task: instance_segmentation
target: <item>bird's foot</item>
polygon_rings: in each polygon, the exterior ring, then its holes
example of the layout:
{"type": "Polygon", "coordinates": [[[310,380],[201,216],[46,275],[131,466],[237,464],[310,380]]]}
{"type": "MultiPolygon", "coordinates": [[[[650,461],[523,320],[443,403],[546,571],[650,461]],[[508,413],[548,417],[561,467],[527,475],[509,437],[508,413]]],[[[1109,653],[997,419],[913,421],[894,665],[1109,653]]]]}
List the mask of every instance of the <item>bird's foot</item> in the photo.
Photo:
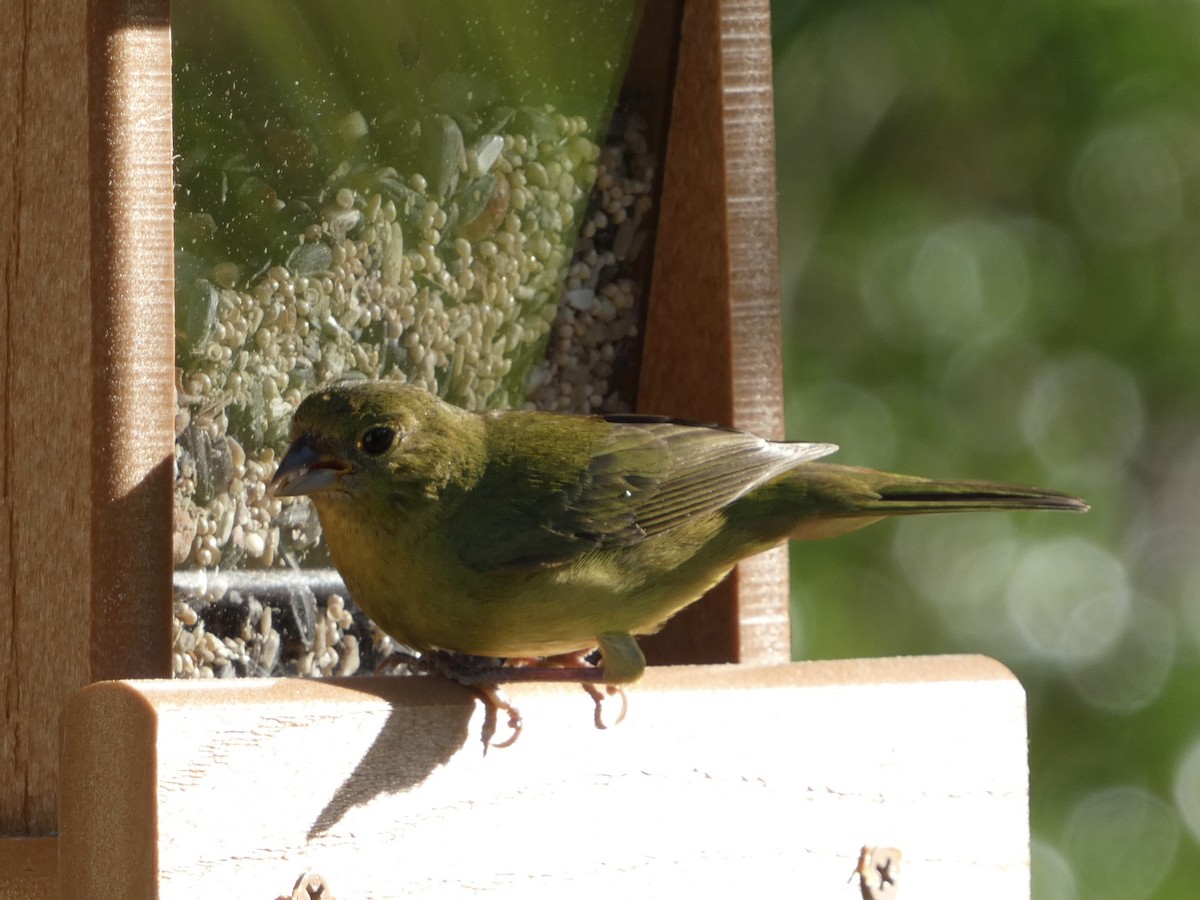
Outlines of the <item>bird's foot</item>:
{"type": "Polygon", "coordinates": [[[498,680],[488,674],[503,667],[497,659],[438,651],[428,652],[418,655],[397,650],[380,666],[402,664],[407,666],[414,672],[435,674],[456,682],[470,689],[480,697],[484,704],[485,714],[481,737],[485,751],[490,747],[505,748],[511,746],[520,736],[523,726],[521,713],[499,686],[498,680]],[[497,730],[497,721],[500,712],[506,713],[510,736],[497,743],[492,742],[497,730]]]}
{"type": "Polygon", "coordinates": [[[474,684],[469,687],[483,699],[485,714],[481,737],[485,755],[490,746],[500,749],[512,746],[520,736],[523,726],[523,721],[520,713],[497,684],[474,684]],[[498,714],[501,710],[507,714],[507,724],[511,734],[501,742],[495,743],[492,740],[496,732],[498,714]]]}
{"type": "Polygon", "coordinates": [[[440,651],[432,651],[418,655],[396,650],[376,668],[376,673],[402,665],[415,672],[436,674],[468,687],[480,696],[485,706],[485,719],[482,738],[485,746],[510,747],[520,735],[523,725],[521,714],[499,686],[504,683],[536,682],[579,683],[595,703],[594,723],[601,730],[621,724],[628,710],[628,699],[622,686],[607,683],[605,667],[593,665],[590,652],[583,651],[542,658],[513,658],[505,660],[440,651]],[[500,743],[492,743],[500,711],[506,713],[511,735],[500,743]],[[621,700],[620,711],[611,722],[605,720],[604,700],[618,695],[621,700]]]}
{"type": "Polygon", "coordinates": [[[463,685],[479,695],[484,704],[485,716],[481,738],[486,752],[489,747],[505,748],[510,746],[519,738],[523,725],[520,711],[516,708],[495,681],[479,674],[502,668],[497,660],[438,651],[421,654],[396,649],[375,667],[374,675],[386,674],[402,667],[415,674],[431,674],[443,677],[463,685]],[[497,729],[497,719],[500,712],[506,713],[510,735],[499,743],[491,743],[497,729]]]}
{"type": "Polygon", "coordinates": [[[592,698],[595,705],[594,720],[596,729],[604,730],[611,726],[604,720],[603,708],[603,701],[609,697],[619,696],[621,701],[621,709],[611,724],[613,726],[619,725],[624,719],[628,710],[628,699],[623,687],[619,685],[604,685],[602,689],[593,683],[583,683],[582,687],[592,698]]]}
{"type": "Polygon", "coordinates": [[[621,708],[611,725],[615,726],[623,721],[628,710],[628,698],[622,686],[604,683],[605,670],[591,662],[592,652],[581,651],[538,660],[530,661],[527,665],[531,670],[546,673],[556,673],[548,680],[578,681],[595,704],[594,721],[596,729],[604,730],[611,726],[604,717],[604,700],[613,696],[620,696],[621,708]]]}
{"type": "Polygon", "coordinates": [[[621,723],[628,712],[628,698],[622,686],[606,683],[606,670],[591,661],[592,652],[580,651],[543,658],[512,658],[503,663],[494,659],[446,653],[431,653],[420,657],[424,666],[475,690],[483,696],[491,714],[491,727],[494,732],[496,712],[503,711],[509,714],[509,723],[514,732],[513,736],[498,746],[510,746],[520,732],[520,714],[498,687],[500,683],[528,682],[579,683],[595,703],[594,722],[596,727],[603,730],[621,723]],[[604,700],[619,695],[621,702],[620,710],[611,721],[606,720],[604,700]]]}
{"type": "Polygon", "coordinates": [[[504,673],[498,677],[502,680],[562,682],[578,682],[595,704],[594,720],[595,727],[602,730],[620,724],[624,719],[628,710],[628,698],[622,686],[605,683],[605,669],[590,662],[591,652],[583,651],[539,659],[509,660],[507,665],[503,666],[504,673]],[[618,695],[622,701],[620,711],[610,724],[604,717],[604,699],[618,695]]]}

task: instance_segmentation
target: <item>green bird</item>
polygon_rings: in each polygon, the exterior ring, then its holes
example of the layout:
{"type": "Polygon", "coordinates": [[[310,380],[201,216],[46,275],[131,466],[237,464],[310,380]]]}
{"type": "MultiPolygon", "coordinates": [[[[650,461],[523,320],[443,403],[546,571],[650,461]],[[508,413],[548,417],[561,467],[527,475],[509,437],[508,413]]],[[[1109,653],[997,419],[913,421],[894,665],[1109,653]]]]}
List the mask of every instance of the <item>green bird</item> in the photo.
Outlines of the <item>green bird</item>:
{"type": "Polygon", "coordinates": [[[634,636],[655,632],[674,614],[700,597],[742,559],[788,540],[822,539],[854,531],[888,516],[962,511],[1027,509],[1088,510],[1084,501],[1056,491],[975,481],[938,481],[816,461],[838,449],[833,444],[774,442],[731,429],[645,415],[575,415],[528,411],[466,412],[418,388],[396,383],[351,382],[319,390],[304,399],[294,416],[291,445],[273,480],[276,496],[310,495],[317,509],[332,559],[357,604],[395,641],[428,656],[439,651],[521,661],[551,658],[548,668],[490,669],[487,677],[499,680],[557,679],[620,685],[638,680],[646,664],[634,636]],[[599,648],[601,666],[583,668],[585,655],[599,648]]]}

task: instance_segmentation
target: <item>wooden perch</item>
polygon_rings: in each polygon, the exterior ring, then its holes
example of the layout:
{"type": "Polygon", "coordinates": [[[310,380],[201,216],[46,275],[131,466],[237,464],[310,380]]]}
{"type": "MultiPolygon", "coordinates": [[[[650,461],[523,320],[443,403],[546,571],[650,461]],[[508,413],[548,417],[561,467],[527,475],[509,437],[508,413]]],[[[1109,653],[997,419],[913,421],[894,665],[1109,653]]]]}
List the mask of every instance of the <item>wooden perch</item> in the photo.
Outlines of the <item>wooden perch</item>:
{"type": "Polygon", "coordinates": [[[893,896],[860,885],[874,873],[862,849],[887,847],[900,897],[1028,897],[1027,771],[1024,693],[1007,669],[981,656],[652,669],[630,692],[628,719],[606,732],[593,728],[591,702],[570,685],[513,687],[527,726],[514,747],[485,751],[480,743],[483,709],[468,691],[439,679],[381,678],[330,681],[112,682],[90,686],[67,709],[62,762],[60,892],[65,897],[287,897],[302,874],[317,873],[337,898],[473,896],[487,889],[521,897],[695,895],[774,896],[793,891],[820,897],[893,896]]]}

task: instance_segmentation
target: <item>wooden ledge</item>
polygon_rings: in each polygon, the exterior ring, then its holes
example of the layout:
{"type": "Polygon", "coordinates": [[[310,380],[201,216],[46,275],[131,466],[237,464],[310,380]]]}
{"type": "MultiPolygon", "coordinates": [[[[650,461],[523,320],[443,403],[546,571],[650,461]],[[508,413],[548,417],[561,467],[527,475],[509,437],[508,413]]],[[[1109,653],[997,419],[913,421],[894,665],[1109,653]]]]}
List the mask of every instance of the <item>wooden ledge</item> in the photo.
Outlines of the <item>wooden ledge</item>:
{"type": "Polygon", "coordinates": [[[1028,807],[1024,692],[1006,668],[983,657],[941,657],[745,666],[655,668],[631,690],[626,722],[604,732],[593,727],[591,701],[575,686],[517,686],[510,692],[525,715],[526,729],[514,747],[482,751],[483,708],[468,691],[438,679],[249,680],[232,683],[151,681],[95,683],[76,696],[66,713],[61,776],[60,890],[63,897],[288,896],[302,873],[319,872],[336,897],[465,896],[492,889],[532,897],[650,895],[661,891],[768,896],[785,889],[823,897],[862,897],[856,867],[864,845],[900,849],[904,894],[925,897],[1028,897],[1028,807]]]}

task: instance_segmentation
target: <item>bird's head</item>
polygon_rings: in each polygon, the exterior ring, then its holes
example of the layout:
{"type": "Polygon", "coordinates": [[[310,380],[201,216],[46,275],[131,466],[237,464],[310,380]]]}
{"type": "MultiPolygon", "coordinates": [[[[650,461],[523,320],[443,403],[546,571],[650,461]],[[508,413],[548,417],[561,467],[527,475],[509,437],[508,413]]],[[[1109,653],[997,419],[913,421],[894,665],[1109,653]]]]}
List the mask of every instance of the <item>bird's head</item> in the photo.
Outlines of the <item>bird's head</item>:
{"type": "Polygon", "coordinates": [[[403,499],[437,496],[448,482],[464,477],[483,464],[476,459],[483,453],[482,424],[476,416],[449,405],[420,388],[397,383],[356,381],[334,385],[309,394],[297,409],[292,422],[292,442],[271,483],[275,496],[312,495],[319,502],[337,497],[365,497],[403,499]]]}

